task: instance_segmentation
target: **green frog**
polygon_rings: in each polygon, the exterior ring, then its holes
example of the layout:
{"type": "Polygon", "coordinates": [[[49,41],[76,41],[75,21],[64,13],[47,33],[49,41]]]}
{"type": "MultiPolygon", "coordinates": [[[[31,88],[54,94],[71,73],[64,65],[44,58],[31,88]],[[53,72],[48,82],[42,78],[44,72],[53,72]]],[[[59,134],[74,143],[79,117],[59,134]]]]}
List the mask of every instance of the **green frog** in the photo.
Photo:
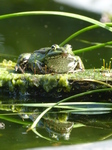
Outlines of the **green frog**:
{"type": "Polygon", "coordinates": [[[50,47],[40,48],[42,49],[37,50],[32,53],[29,53],[21,54],[18,59],[17,63],[15,67],[15,71],[19,71],[23,73],[26,71],[31,71],[35,74],[39,74],[56,73],[72,73],[80,71],[84,71],[84,66],[82,61],[79,56],[75,56],[72,50],[72,49],[71,45],[67,44],[63,47],[59,47],[59,45],[55,44],[50,47]]]}

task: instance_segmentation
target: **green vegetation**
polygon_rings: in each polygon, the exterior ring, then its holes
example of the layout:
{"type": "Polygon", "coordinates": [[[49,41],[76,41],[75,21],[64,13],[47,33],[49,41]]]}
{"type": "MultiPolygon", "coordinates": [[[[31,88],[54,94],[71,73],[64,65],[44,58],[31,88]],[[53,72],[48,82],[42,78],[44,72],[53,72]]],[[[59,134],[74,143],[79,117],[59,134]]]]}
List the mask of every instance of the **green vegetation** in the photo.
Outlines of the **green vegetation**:
{"type": "MultiPolygon", "coordinates": [[[[79,72],[72,74],[55,74],[35,75],[27,72],[23,74],[19,73],[15,73],[14,69],[15,63],[11,61],[8,61],[4,60],[0,65],[0,87],[1,91],[12,93],[15,92],[23,94],[23,95],[29,92],[32,96],[34,92],[38,95],[39,92],[41,96],[45,94],[46,92],[46,97],[50,92],[50,96],[54,94],[56,96],[60,93],[64,95],[66,92],[68,95],[68,97],[63,99],[56,103],[42,104],[30,104],[30,107],[40,107],[45,108],[37,117],[31,126],[27,131],[31,130],[41,137],[50,140],[49,138],[44,137],[38,133],[35,129],[35,128],[43,116],[44,117],[51,109],[55,108],[59,108],[62,109],[57,111],[63,113],[68,112],[66,113],[84,114],[88,115],[89,114],[101,114],[110,113],[112,109],[111,103],[102,103],[98,102],[94,103],[94,102],[89,103],[79,102],[81,103],[70,102],[69,104],[64,102],[68,101],[77,100],[75,99],[83,96],[90,95],[91,95],[95,93],[99,93],[102,94],[103,92],[107,92],[111,93],[112,89],[111,80],[112,75],[111,70],[111,63],[108,64],[110,65],[105,65],[105,61],[103,59],[103,67],[100,69],[90,69],[86,70],[82,73],[83,72],[79,72]],[[77,88],[80,89],[77,93],[77,88]],[[85,92],[80,92],[84,90],[85,89],[85,92]],[[88,107],[91,106],[90,108],[88,107]]],[[[62,46],[77,36],[83,33],[96,28],[101,27],[111,32],[112,32],[112,27],[110,27],[112,24],[105,24],[91,18],[76,14],[63,12],[47,11],[32,11],[30,12],[22,12],[3,15],[0,16],[0,20],[5,19],[9,19],[12,17],[17,17],[37,15],[53,15],[67,17],[74,19],[79,19],[94,24],[94,25],[85,28],[78,31],[70,36],[61,43],[60,42],[60,46],[62,46]]],[[[106,41],[106,42],[98,44],[96,43],[95,45],[81,49],[75,50],[74,52],[75,54],[79,53],[93,50],[97,48],[104,47],[110,45],[112,45],[112,41],[106,41]]],[[[6,109],[5,105],[10,107],[15,106],[13,107],[21,106],[28,107],[28,104],[4,104],[0,103],[1,110],[6,110],[6,109]]],[[[0,115],[1,119],[7,119],[1,115],[0,115]]],[[[17,115],[20,112],[16,111],[17,115]]],[[[27,113],[23,111],[23,112],[20,113],[27,113]]],[[[18,122],[16,123],[20,123],[22,122],[18,122]]],[[[11,110],[12,112],[12,109],[8,109],[11,110]]]]}

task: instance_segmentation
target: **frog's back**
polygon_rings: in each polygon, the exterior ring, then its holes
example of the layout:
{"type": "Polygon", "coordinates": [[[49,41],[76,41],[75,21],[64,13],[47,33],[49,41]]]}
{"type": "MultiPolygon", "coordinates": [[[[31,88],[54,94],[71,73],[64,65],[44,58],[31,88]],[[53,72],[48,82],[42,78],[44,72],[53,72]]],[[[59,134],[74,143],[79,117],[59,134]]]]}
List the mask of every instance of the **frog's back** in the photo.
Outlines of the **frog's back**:
{"type": "Polygon", "coordinates": [[[47,48],[42,48],[38,50],[35,50],[31,55],[29,59],[29,63],[32,63],[33,61],[33,64],[36,60],[41,61],[45,58],[46,53],[50,50],[50,47],[45,47],[47,48]]]}

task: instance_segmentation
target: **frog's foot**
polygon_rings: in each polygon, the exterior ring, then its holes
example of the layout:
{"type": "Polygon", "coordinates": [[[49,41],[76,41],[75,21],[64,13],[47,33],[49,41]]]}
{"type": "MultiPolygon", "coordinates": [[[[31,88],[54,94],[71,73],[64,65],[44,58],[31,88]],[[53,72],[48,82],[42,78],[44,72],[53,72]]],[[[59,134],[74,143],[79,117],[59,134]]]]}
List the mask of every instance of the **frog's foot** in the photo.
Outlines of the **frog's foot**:
{"type": "Polygon", "coordinates": [[[15,68],[16,73],[18,71],[19,71],[24,74],[24,72],[25,68],[23,68],[19,65],[16,65],[15,68]]]}
{"type": "Polygon", "coordinates": [[[83,64],[79,58],[76,60],[74,60],[74,62],[69,63],[68,68],[69,66],[69,70],[68,73],[74,73],[78,72],[85,71],[84,65],[83,64]]]}
{"type": "Polygon", "coordinates": [[[72,70],[68,71],[68,75],[70,73],[74,73],[86,71],[83,69],[74,69],[76,70],[72,70]]]}

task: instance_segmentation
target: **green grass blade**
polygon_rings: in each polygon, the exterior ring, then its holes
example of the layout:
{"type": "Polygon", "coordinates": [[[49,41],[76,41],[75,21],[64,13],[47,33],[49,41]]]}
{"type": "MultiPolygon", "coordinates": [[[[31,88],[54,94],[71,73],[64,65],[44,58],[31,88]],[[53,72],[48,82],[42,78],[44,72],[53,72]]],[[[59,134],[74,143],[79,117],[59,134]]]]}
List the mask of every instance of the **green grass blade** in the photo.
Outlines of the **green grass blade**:
{"type": "MultiPolygon", "coordinates": [[[[92,30],[101,26],[96,25],[92,25],[87,27],[86,27],[74,33],[68,37],[67,36],[67,40],[66,38],[61,44],[60,42],[60,46],[63,46],[71,40],[81,34],[90,30],[92,30]]],[[[106,23],[106,25],[112,26],[112,23],[106,23]]]]}
{"type": "Polygon", "coordinates": [[[86,27],[76,32],[71,35],[61,43],[60,42],[59,46],[63,46],[71,40],[81,34],[88,31],[99,27],[98,25],[92,25],[87,27],[86,27]]]}
{"type": "Polygon", "coordinates": [[[85,47],[87,48],[82,48],[77,50],[73,50],[74,53],[76,54],[89,51],[99,48],[104,47],[107,45],[112,45],[112,41],[109,41],[109,42],[98,44],[93,46],[85,47]]]}
{"type": "MultiPolygon", "coordinates": [[[[73,105],[77,106],[80,105],[78,106],[82,105],[80,106],[87,105],[92,105],[90,106],[94,105],[98,106],[99,105],[110,106],[111,105],[112,107],[112,103],[104,103],[100,102],[102,103],[98,102],[65,102],[57,104],[60,106],[73,106],[73,105]]],[[[49,107],[54,105],[55,104],[57,103],[23,103],[21,104],[0,104],[1,107],[6,106],[10,106],[8,107],[13,106],[19,106],[34,107],[49,107]]],[[[106,87],[105,91],[108,91],[110,90],[108,87],[108,90],[107,89],[106,87]]]]}
{"type": "Polygon", "coordinates": [[[1,119],[11,122],[23,125],[27,126],[31,124],[30,120],[28,123],[28,121],[24,121],[19,119],[17,119],[7,116],[0,115],[0,119],[1,119]]]}
{"type": "MultiPolygon", "coordinates": [[[[83,43],[85,43],[91,45],[96,45],[104,43],[102,42],[96,42],[88,41],[81,39],[77,39],[77,41],[79,41],[83,43]]],[[[112,48],[112,45],[107,45],[103,47],[109,48],[112,48]]]]}
{"type": "Polygon", "coordinates": [[[27,12],[21,12],[8,14],[2,15],[0,16],[0,20],[14,17],[27,16],[28,16],[32,15],[30,16],[35,15],[50,15],[63,16],[71,18],[74,18],[82,20],[90,23],[95,24],[112,32],[112,28],[107,25],[103,23],[101,23],[101,22],[91,18],[81,15],[67,12],[53,11],[29,11],[27,12]]]}
{"type": "Polygon", "coordinates": [[[87,126],[81,123],[75,123],[73,127],[73,128],[77,128],[87,126]]]}
{"type": "Polygon", "coordinates": [[[35,134],[44,139],[50,141],[55,141],[51,139],[42,135],[38,132],[37,132],[35,128],[32,129],[32,130],[35,134]]]}
{"type": "Polygon", "coordinates": [[[49,107],[43,111],[37,118],[33,123],[31,127],[29,129],[28,127],[27,133],[30,129],[31,130],[36,127],[36,126],[40,120],[52,107],[49,107]]]}

